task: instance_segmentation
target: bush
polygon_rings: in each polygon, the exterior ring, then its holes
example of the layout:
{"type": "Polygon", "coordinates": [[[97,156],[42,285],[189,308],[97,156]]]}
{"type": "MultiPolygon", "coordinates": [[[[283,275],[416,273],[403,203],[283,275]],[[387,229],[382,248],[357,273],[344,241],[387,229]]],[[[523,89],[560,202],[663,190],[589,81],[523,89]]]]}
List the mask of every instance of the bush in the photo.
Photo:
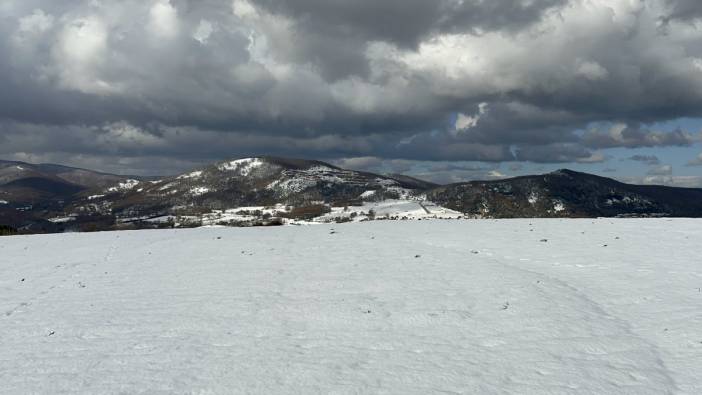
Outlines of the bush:
{"type": "Polygon", "coordinates": [[[311,205],[309,206],[295,207],[288,213],[285,215],[289,218],[297,219],[308,220],[315,218],[327,213],[331,212],[331,209],[325,205],[311,205]]]}
{"type": "Polygon", "coordinates": [[[0,226],[0,236],[8,236],[15,235],[18,233],[17,230],[9,226],[1,225],[0,226]]]}

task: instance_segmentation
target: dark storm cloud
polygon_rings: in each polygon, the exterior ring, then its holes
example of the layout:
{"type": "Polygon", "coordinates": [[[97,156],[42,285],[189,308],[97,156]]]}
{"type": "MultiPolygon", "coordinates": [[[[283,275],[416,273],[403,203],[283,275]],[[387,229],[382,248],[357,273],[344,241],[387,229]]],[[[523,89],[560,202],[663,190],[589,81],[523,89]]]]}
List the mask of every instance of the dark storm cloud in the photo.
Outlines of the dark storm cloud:
{"type": "Polygon", "coordinates": [[[298,0],[294,1],[256,0],[252,2],[277,15],[281,15],[294,20],[294,35],[289,38],[296,49],[287,53],[292,59],[312,62],[321,68],[326,77],[336,79],[353,74],[366,75],[369,71],[364,52],[369,41],[386,41],[397,45],[402,48],[416,49],[422,40],[440,33],[475,33],[497,30],[513,31],[539,20],[542,14],[558,5],[564,4],[566,0],[546,0],[527,2],[520,0],[488,1],[468,0],[464,1],[448,0],[427,1],[423,0],[365,0],[355,1],[333,0],[298,0]]]}
{"type": "Polygon", "coordinates": [[[92,163],[112,163],[118,158],[129,158],[130,170],[151,157],[156,164],[172,157],[175,168],[228,157],[264,154],[307,156],[323,159],[372,158],[379,160],[466,161],[601,162],[608,158],[600,149],[687,146],[700,140],[691,131],[658,132],[647,124],[702,115],[702,34],[689,23],[702,14],[697,1],[561,0],[524,1],[324,0],[127,0],[116,2],[97,0],[4,0],[0,8],[0,155],[65,160],[82,156],[92,163]]]}
{"type": "Polygon", "coordinates": [[[689,21],[702,17],[702,3],[696,0],[666,0],[669,7],[669,13],[665,15],[665,20],[678,19],[689,21]]]}
{"type": "Polygon", "coordinates": [[[555,143],[547,145],[539,145],[533,146],[529,145],[518,148],[516,152],[517,160],[541,163],[586,162],[593,160],[597,162],[605,161],[603,157],[601,160],[596,157],[593,158],[593,154],[587,149],[577,144],[563,143],[555,143]]]}
{"type": "Polygon", "coordinates": [[[678,146],[689,146],[699,140],[699,136],[692,135],[681,130],[677,129],[671,132],[659,132],[643,129],[637,126],[633,127],[622,125],[621,127],[615,126],[608,131],[604,131],[591,130],[584,134],[583,138],[583,142],[585,146],[598,149],[620,147],[632,148],[647,147],[678,146]]]}

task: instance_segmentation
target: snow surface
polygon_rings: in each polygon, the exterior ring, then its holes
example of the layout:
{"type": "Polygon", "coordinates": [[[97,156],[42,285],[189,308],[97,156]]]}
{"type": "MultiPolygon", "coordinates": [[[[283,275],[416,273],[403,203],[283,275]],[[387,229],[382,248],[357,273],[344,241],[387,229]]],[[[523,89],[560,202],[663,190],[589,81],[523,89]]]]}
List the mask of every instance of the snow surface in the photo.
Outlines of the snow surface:
{"type": "Polygon", "coordinates": [[[0,200],[0,204],[5,205],[9,204],[9,202],[5,200],[0,200]]]}
{"type": "Polygon", "coordinates": [[[146,393],[151,394],[308,393],[493,393],[702,394],[702,279],[699,250],[702,241],[702,221],[681,219],[553,220],[380,221],[355,224],[267,228],[219,228],[0,237],[0,393],[146,393]]]}
{"type": "Polygon", "coordinates": [[[357,222],[368,220],[368,215],[372,210],[376,219],[386,217],[390,218],[414,220],[423,219],[455,219],[464,217],[463,213],[448,209],[427,201],[400,199],[388,199],[383,201],[373,202],[364,202],[362,206],[333,207],[331,212],[315,218],[312,222],[335,222],[340,218],[348,218],[352,221],[357,222]]]}
{"type": "Polygon", "coordinates": [[[245,207],[241,207],[224,210],[214,210],[210,213],[205,214],[200,218],[193,217],[192,219],[201,221],[203,225],[208,226],[217,225],[218,223],[234,221],[252,221],[261,219],[263,214],[268,214],[272,216],[276,216],[287,212],[286,206],[277,203],[275,206],[269,207],[261,206],[245,207]]]}

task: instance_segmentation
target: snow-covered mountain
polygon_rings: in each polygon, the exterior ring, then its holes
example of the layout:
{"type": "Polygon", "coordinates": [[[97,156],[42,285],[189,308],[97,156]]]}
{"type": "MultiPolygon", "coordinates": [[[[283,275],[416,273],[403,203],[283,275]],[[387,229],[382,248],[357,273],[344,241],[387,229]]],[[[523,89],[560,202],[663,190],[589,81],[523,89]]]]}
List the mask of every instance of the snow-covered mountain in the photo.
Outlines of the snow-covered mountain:
{"type": "Polygon", "coordinates": [[[424,191],[419,180],[397,179],[391,177],[342,169],[323,162],[271,157],[254,157],[216,163],[184,174],[153,181],[130,180],[104,189],[98,193],[86,194],[71,208],[77,212],[111,214],[122,220],[133,218],[138,219],[159,216],[191,216],[210,212],[214,210],[224,210],[244,207],[262,207],[279,205],[297,207],[345,206],[360,204],[364,201],[413,198],[424,191]]]}
{"type": "Polygon", "coordinates": [[[51,174],[37,181],[30,172],[23,178],[16,175],[14,180],[0,185],[0,224],[27,232],[54,232],[68,230],[96,230],[213,225],[245,226],[254,225],[295,224],[313,222],[353,222],[378,219],[562,217],[669,216],[702,217],[702,189],[692,189],[628,185],[607,178],[566,170],[535,176],[528,176],[496,181],[479,181],[441,186],[402,175],[381,175],[344,169],[319,161],[273,157],[255,157],[219,162],[175,176],[150,180],[108,175],[85,177],[92,182],[93,187],[68,182],[66,173],[78,180],[77,171],[51,174]],[[1,195],[18,183],[30,183],[35,187],[47,184],[49,190],[66,190],[29,205],[18,201],[13,196],[1,195]]]}

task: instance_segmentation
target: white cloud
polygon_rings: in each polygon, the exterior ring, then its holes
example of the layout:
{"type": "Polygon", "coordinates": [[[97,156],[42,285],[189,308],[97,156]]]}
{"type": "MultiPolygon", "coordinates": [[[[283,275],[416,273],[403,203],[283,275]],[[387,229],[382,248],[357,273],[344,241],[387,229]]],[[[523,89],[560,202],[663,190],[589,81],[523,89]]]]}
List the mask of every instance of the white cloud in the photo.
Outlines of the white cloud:
{"type": "Polygon", "coordinates": [[[670,165],[662,165],[650,169],[647,174],[653,176],[672,176],[673,172],[673,167],[670,165]]]}
{"type": "Polygon", "coordinates": [[[474,127],[478,125],[478,123],[483,115],[487,113],[489,109],[489,104],[484,102],[479,104],[477,114],[471,115],[466,115],[462,113],[458,113],[457,118],[455,124],[455,131],[458,132],[465,131],[474,127]]]}
{"type": "Polygon", "coordinates": [[[32,14],[24,17],[19,20],[19,25],[18,32],[24,34],[31,34],[44,33],[53,27],[54,23],[54,17],[40,9],[35,9],[32,14]]]}
{"type": "Polygon", "coordinates": [[[64,26],[53,49],[54,66],[50,68],[49,72],[58,75],[59,84],[62,88],[73,89],[87,93],[103,94],[117,91],[117,87],[99,77],[99,67],[104,62],[108,47],[109,32],[103,20],[96,16],[91,16],[68,21],[64,26]]]}
{"type": "Polygon", "coordinates": [[[578,158],[576,161],[579,163],[584,163],[588,164],[593,163],[601,163],[607,161],[608,157],[602,153],[598,152],[595,153],[591,153],[593,154],[588,157],[582,158],[578,158]]]}
{"type": "Polygon", "coordinates": [[[591,61],[581,61],[577,66],[577,74],[582,76],[592,81],[608,79],[609,73],[604,67],[602,67],[599,63],[591,61]]]}
{"type": "Polygon", "coordinates": [[[214,27],[213,27],[212,23],[206,20],[201,20],[198,26],[193,35],[193,38],[198,41],[202,44],[206,44],[209,38],[214,31],[214,27]]]}
{"type": "Polygon", "coordinates": [[[232,3],[232,10],[234,14],[238,17],[243,19],[246,18],[256,17],[258,14],[258,12],[254,6],[247,0],[234,0],[232,3]]]}
{"type": "Polygon", "coordinates": [[[179,31],[179,21],[177,9],[173,6],[169,0],[157,0],[150,9],[149,12],[149,20],[148,29],[155,37],[167,39],[175,37],[179,31]]]}

